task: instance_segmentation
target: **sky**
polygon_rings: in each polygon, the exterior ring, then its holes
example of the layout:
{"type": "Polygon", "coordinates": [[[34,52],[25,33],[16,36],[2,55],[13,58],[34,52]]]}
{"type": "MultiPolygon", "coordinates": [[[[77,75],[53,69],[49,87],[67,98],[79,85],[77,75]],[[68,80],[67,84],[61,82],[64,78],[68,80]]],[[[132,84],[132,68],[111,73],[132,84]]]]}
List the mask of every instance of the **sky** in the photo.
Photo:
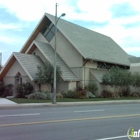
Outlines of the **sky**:
{"type": "Polygon", "coordinates": [[[55,5],[57,1],[58,6],[57,8],[58,16],[62,14],[62,13],[66,13],[66,16],[62,18],[64,19],[89,29],[103,34],[109,36],[124,50],[129,54],[140,57],[140,9],[139,5],[140,1],[138,0],[56,0],[27,0],[29,1],[23,0],[0,0],[0,53],[2,53],[2,65],[4,65],[9,58],[12,52],[19,52],[33,31],[44,14],[45,13],[49,13],[55,16],[55,5]]]}

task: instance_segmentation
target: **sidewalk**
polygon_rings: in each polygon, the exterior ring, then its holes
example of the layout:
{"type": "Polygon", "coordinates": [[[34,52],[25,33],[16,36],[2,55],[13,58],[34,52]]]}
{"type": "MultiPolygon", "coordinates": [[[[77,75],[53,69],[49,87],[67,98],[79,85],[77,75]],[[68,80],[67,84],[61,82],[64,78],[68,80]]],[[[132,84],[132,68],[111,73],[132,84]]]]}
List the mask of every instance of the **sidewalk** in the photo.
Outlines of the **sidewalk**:
{"type": "Polygon", "coordinates": [[[95,101],[79,102],[57,102],[56,104],[48,103],[34,103],[18,104],[16,103],[4,98],[0,98],[0,108],[17,108],[32,107],[44,107],[42,106],[47,107],[58,107],[62,106],[60,107],[65,106],[76,106],[80,105],[78,106],[85,105],[93,105],[108,104],[120,104],[135,103],[140,103],[140,100],[123,100],[113,101],[115,100],[109,101],[95,101]]]}
{"type": "Polygon", "coordinates": [[[0,98],[0,107],[2,105],[6,106],[4,105],[14,105],[18,103],[16,103],[11,101],[5,98],[0,98]]]}

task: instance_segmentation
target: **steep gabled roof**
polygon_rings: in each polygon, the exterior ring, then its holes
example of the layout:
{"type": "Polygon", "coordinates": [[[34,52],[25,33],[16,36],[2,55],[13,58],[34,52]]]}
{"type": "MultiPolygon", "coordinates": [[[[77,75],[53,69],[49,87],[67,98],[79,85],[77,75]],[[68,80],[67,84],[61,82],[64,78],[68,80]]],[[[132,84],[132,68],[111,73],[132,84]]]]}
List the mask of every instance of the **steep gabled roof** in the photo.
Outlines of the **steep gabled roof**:
{"type": "MultiPolygon", "coordinates": [[[[68,66],[62,59],[58,54],[57,54],[56,58],[57,57],[56,61],[57,67],[58,65],[61,69],[62,73],[62,77],[64,81],[79,81],[77,77],[73,72],[68,66]]],[[[54,63],[54,50],[50,45],[50,44],[37,41],[34,41],[34,43],[40,51],[48,61],[52,64],[54,63]]]]}
{"type": "MultiPolygon", "coordinates": [[[[62,19],[60,19],[57,26],[58,26],[58,28],[63,34],[78,51],[85,59],[90,59],[105,62],[112,63],[129,66],[130,64],[128,59],[127,54],[113,39],[109,37],[91,30],[85,28],[72,23],[64,20],[62,19]]],[[[46,15],[54,24],[54,16],[51,15],[46,13],[46,15]]]]}
{"type": "Polygon", "coordinates": [[[20,65],[26,73],[28,76],[32,81],[37,78],[36,76],[37,70],[37,66],[43,66],[44,63],[43,62],[39,57],[35,55],[31,55],[20,53],[18,53],[14,52],[7,63],[6,64],[2,70],[0,74],[0,79],[2,79],[6,74],[14,62],[17,60],[20,65]]]}
{"type": "MultiPolygon", "coordinates": [[[[127,53],[111,38],[102,34],[96,32],[85,28],[75,24],[62,19],[59,19],[57,26],[59,30],[69,41],[78,51],[85,59],[90,59],[104,62],[117,64],[121,65],[130,66],[130,62],[129,62],[127,53]]],[[[45,27],[47,22],[48,22],[48,18],[53,24],[55,21],[55,20],[54,16],[51,15],[46,13],[41,20],[29,38],[23,47],[20,52],[23,53],[27,50],[29,46],[35,38],[39,32],[41,32],[44,27],[45,27]]]]}

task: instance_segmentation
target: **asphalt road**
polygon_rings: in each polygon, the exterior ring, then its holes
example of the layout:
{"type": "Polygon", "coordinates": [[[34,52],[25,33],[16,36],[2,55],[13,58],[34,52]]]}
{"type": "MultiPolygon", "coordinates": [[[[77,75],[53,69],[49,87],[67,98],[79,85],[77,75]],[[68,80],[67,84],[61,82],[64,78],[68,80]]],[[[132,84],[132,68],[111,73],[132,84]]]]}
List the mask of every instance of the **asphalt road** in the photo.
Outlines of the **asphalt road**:
{"type": "MultiPolygon", "coordinates": [[[[128,129],[132,127],[136,130],[140,130],[140,104],[112,104],[108,105],[100,105],[82,106],[60,107],[49,107],[29,108],[7,109],[0,109],[0,140],[111,140],[115,139],[120,140],[128,140],[127,133],[128,129]]],[[[133,138],[134,140],[137,138],[133,138]]]]}

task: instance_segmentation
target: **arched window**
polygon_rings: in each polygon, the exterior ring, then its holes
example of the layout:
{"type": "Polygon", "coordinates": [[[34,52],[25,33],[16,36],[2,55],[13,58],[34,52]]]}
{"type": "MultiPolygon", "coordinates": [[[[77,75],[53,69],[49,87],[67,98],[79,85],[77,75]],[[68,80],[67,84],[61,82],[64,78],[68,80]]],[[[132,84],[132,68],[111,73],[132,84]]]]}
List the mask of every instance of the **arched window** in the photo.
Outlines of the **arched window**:
{"type": "Polygon", "coordinates": [[[15,86],[20,85],[18,84],[22,84],[22,76],[19,71],[15,76],[15,86]]]}

